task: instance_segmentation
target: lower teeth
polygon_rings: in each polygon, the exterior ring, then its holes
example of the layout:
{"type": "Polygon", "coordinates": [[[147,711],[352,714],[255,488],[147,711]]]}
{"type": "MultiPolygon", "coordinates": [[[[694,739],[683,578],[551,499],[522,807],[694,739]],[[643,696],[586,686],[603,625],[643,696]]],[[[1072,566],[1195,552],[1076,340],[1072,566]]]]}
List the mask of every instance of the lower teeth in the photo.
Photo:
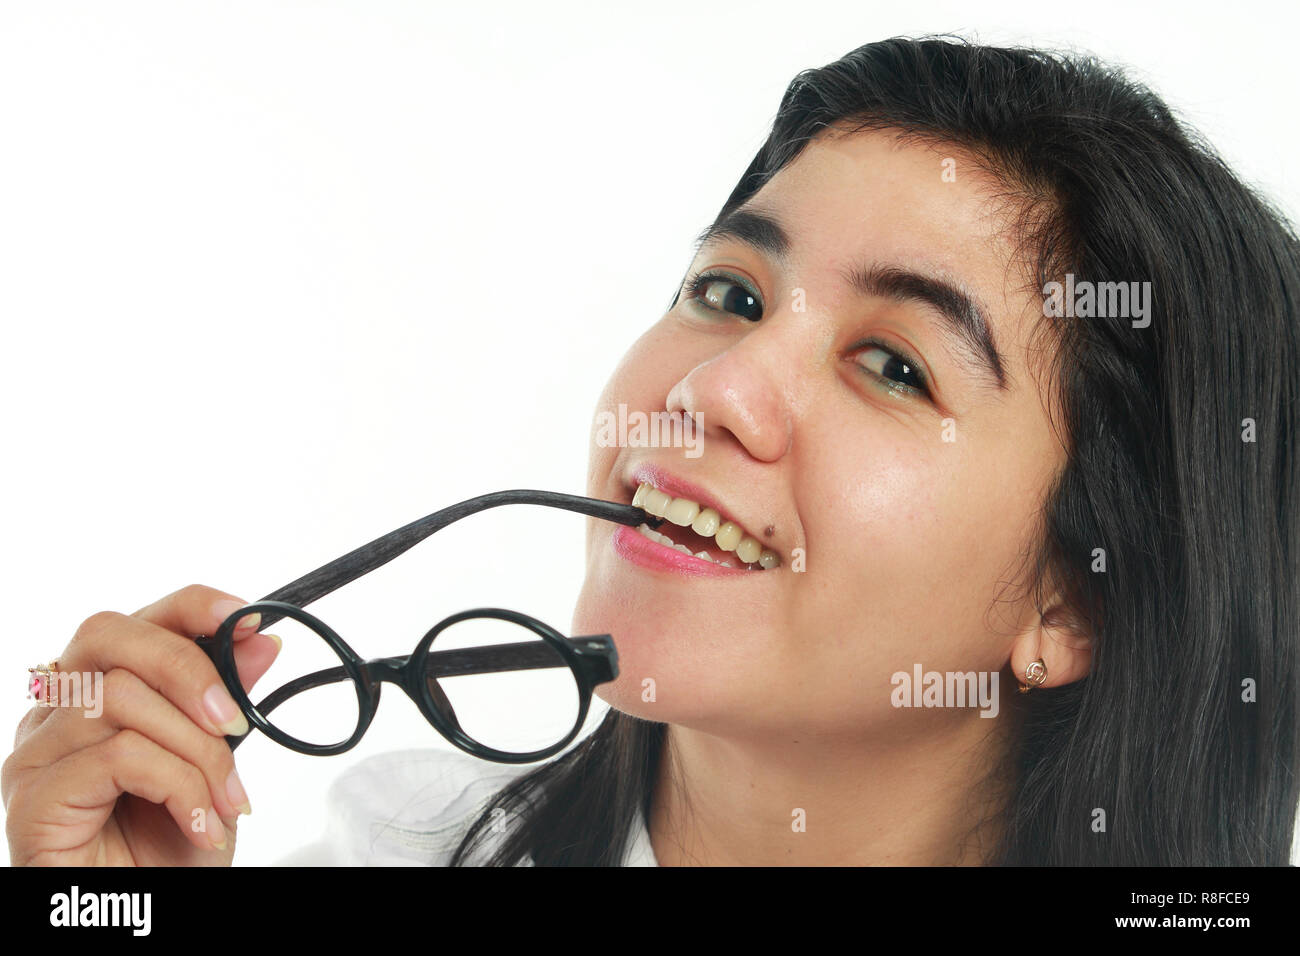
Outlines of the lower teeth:
{"type": "MultiPolygon", "coordinates": [[[[720,561],[708,555],[706,551],[693,552],[685,545],[676,543],[666,536],[650,528],[647,524],[643,523],[637,529],[639,533],[651,540],[675,549],[683,553],[697,557],[725,567],[732,568],[736,566],[726,560],[720,561]]],[[[752,564],[742,566],[752,571],[756,566],[752,564]]]]}

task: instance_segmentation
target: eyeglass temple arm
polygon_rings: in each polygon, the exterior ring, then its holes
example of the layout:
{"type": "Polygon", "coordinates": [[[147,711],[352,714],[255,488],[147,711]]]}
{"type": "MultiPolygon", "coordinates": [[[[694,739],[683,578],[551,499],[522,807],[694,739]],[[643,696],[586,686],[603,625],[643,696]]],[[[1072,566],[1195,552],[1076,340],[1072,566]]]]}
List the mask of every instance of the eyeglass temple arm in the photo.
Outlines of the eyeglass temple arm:
{"type": "MultiPolygon", "coordinates": [[[[655,528],[665,520],[649,514],[639,507],[580,496],[547,491],[519,489],[486,494],[447,507],[374,540],[272,592],[260,599],[280,601],[303,607],[389,562],[434,533],[461,519],[488,509],[508,504],[533,504],[566,510],[631,526],[646,523],[655,528]]],[[[259,625],[259,631],[278,620],[283,616],[266,610],[259,625]]]]}

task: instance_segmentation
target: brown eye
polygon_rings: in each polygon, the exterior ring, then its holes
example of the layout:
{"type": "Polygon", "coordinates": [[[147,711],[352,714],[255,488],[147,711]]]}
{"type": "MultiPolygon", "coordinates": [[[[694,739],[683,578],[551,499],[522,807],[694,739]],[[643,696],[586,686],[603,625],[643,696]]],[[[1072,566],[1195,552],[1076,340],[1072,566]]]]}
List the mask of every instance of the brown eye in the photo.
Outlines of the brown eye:
{"type": "Polygon", "coordinates": [[[699,302],[701,306],[712,311],[734,314],[749,321],[759,321],[762,317],[762,302],[755,292],[735,277],[715,272],[698,274],[690,279],[686,286],[686,297],[699,302]]]}
{"type": "Polygon", "coordinates": [[[909,358],[879,344],[871,344],[860,353],[858,364],[871,376],[884,386],[898,392],[904,392],[928,395],[929,391],[924,374],[909,358]]]}

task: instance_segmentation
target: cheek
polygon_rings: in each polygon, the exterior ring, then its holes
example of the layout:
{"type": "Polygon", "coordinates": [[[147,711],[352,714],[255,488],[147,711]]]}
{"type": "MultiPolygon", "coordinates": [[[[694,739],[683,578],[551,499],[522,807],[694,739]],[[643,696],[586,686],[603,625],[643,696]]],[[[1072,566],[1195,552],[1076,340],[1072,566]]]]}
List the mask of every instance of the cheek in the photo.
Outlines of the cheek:
{"type": "Polygon", "coordinates": [[[617,415],[619,404],[625,405],[629,411],[636,410],[648,412],[659,410],[672,383],[667,377],[666,370],[673,368],[661,321],[638,338],[623,356],[605,384],[593,410],[589,435],[589,480],[608,473],[610,463],[617,457],[618,448],[601,446],[596,443],[596,417],[602,413],[617,415]]]}
{"type": "Polygon", "coordinates": [[[643,404],[650,401],[652,409],[662,402],[673,382],[669,372],[681,364],[677,359],[685,359],[680,333],[674,337],[672,320],[664,317],[645,331],[628,349],[611,374],[602,394],[602,400],[609,399],[631,403],[639,398],[643,404]]]}
{"type": "Polygon", "coordinates": [[[1004,468],[990,456],[940,444],[937,437],[932,447],[910,439],[906,442],[859,441],[854,456],[842,452],[853,445],[845,440],[829,444],[842,453],[806,473],[819,476],[810,499],[800,507],[809,526],[809,565],[819,565],[796,595],[803,624],[792,629],[804,660],[829,675],[848,666],[860,688],[870,685],[872,697],[888,701],[889,676],[918,662],[941,669],[999,669],[1006,642],[998,638],[1011,632],[994,602],[1026,539],[1024,490],[1007,481],[1004,468]]]}
{"type": "Polygon", "coordinates": [[[599,497],[610,478],[610,473],[619,451],[616,447],[600,445],[597,441],[597,421],[599,415],[613,413],[616,417],[619,404],[624,404],[630,409],[642,408],[637,399],[644,386],[640,379],[647,364],[644,360],[648,333],[636,341],[615,367],[597,400],[588,424],[588,459],[587,494],[599,497]]]}

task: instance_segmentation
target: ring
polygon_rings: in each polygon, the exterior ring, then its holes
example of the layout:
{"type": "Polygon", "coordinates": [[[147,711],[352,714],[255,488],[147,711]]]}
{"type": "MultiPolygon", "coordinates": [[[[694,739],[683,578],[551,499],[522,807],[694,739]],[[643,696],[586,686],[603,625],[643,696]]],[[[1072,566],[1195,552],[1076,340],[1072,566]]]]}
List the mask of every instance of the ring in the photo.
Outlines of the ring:
{"type": "Polygon", "coordinates": [[[49,706],[52,702],[52,690],[57,679],[58,667],[58,660],[56,659],[47,664],[28,669],[30,675],[28,683],[28,697],[36,699],[39,705],[49,706]]]}

